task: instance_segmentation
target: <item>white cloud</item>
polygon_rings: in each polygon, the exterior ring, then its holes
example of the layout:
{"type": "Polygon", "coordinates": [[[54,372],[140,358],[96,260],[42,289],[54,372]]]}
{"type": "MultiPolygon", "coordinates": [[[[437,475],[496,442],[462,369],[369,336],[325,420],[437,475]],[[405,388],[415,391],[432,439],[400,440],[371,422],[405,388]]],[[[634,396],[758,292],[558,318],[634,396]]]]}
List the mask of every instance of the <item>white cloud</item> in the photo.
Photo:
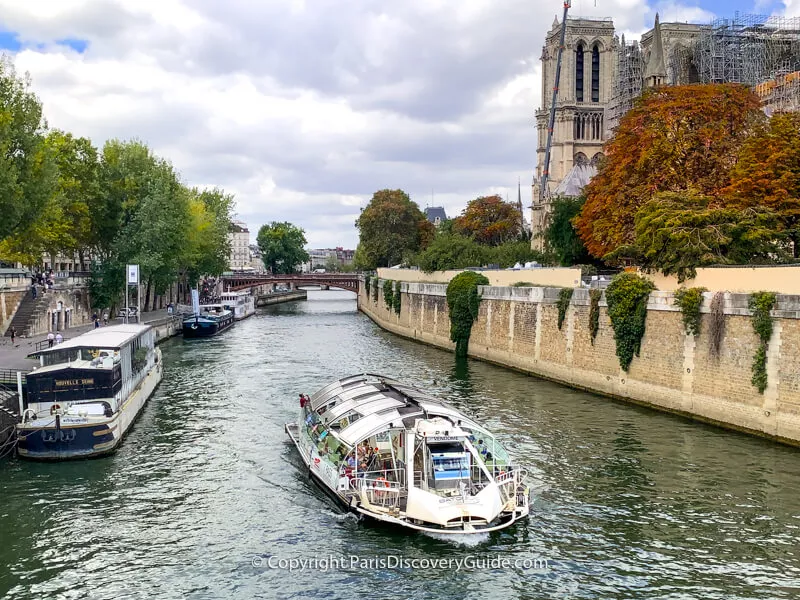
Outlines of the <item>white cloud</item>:
{"type": "MultiPolygon", "coordinates": [[[[382,188],[404,188],[424,207],[433,199],[456,215],[469,199],[497,191],[516,200],[516,178],[521,177],[526,201],[535,160],[534,110],[540,105],[539,58],[545,34],[562,5],[558,1],[496,0],[407,0],[391,3],[326,0],[253,1],[249,0],[0,0],[0,27],[18,34],[24,46],[15,59],[19,71],[29,71],[50,125],[90,137],[98,146],[110,138],[140,138],[173,163],[189,185],[218,186],[236,194],[239,214],[253,230],[272,220],[290,220],[305,228],[311,246],[356,245],[355,219],[373,191],[382,188]],[[87,50],[81,54],[58,42],[68,38],[88,41],[87,50]]],[[[611,0],[596,8],[591,0],[580,0],[573,11],[614,16],[619,30],[641,31],[649,27],[655,7],[632,0],[611,0]]],[[[704,13],[664,2],[666,19],[672,9],[693,18],[704,13]]]]}

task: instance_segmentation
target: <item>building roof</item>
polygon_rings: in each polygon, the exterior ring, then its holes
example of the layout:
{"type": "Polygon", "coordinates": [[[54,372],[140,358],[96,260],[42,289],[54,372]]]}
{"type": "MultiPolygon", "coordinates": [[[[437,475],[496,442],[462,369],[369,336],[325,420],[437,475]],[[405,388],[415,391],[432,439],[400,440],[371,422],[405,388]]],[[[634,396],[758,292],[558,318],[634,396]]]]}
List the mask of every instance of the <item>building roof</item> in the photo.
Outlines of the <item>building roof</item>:
{"type": "Polygon", "coordinates": [[[645,82],[654,77],[665,79],[667,75],[664,57],[663,44],[659,16],[657,12],[655,19],[655,23],[653,31],[653,40],[649,58],[646,67],[644,76],[645,82]]]}
{"type": "Polygon", "coordinates": [[[447,220],[447,216],[443,207],[426,207],[424,213],[429,222],[435,223],[437,219],[441,221],[447,220]]]}
{"type": "Polygon", "coordinates": [[[118,349],[145,331],[152,328],[148,325],[128,324],[119,324],[95,329],[55,346],[32,353],[27,357],[32,358],[53,352],[73,348],[95,348],[118,349]]]}
{"type": "Polygon", "coordinates": [[[597,169],[594,165],[588,164],[575,164],[558,185],[551,195],[556,196],[564,196],[575,197],[580,195],[583,189],[597,173],[597,169]]]}

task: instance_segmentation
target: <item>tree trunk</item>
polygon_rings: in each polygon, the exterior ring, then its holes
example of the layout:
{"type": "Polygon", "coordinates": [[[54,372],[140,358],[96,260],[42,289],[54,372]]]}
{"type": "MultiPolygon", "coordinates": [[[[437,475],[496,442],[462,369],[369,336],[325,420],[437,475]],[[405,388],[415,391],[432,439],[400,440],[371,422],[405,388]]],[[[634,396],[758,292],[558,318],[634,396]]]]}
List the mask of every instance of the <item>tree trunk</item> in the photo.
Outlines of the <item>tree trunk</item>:
{"type": "MultiPolygon", "coordinates": [[[[147,281],[146,292],[145,298],[144,301],[144,309],[147,310],[150,298],[152,279],[150,276],[147,281]]],[[[140,312],[142,310],[141,306],[140,308],[140,312]]]]}

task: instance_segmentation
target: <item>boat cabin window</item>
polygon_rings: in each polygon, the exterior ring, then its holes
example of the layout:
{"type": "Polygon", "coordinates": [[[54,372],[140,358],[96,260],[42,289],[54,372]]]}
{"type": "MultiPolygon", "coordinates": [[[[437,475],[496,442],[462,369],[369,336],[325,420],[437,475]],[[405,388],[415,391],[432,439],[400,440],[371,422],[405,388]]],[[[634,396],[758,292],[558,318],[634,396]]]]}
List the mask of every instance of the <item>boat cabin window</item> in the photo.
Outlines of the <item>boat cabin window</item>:
{"type": "Polygon", "coordinates": [[[470,455],[461,444],[432,444],[428,446],[430,454],[433,485],[435,489],[446,489],[457,488],[461,482],[468,483],[470,478],[470,455]]]}
{"type": "Polygon", "coordinates": [[[509,465],[509,456],[503,447],[492,435],[485,432],[475,431],[470,436],[470,441],[490,471],[504,468],[509,465]]]}
{"type": "Polygon", "coordinates": [[[91,362],[93,366],[110,366],[119,361],[120,359],[119,351],[111,349],[91,348],[79,348],[79,359],[91,362]],[[111,365],[109,365],[107,358],[111,360],[111,365]]]}

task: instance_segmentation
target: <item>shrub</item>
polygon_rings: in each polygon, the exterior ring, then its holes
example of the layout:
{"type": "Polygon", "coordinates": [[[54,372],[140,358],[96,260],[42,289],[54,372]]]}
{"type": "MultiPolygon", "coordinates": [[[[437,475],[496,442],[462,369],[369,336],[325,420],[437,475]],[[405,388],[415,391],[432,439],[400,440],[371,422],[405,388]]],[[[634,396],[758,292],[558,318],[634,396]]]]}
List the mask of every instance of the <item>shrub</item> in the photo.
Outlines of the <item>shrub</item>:
{"type": "Polygon", "coordinates": [[[645,326],[647,314],[647,303],[649,295],[655,288],[654,284],[649,280],[633,273],[622,273],[615,276],[606,290],[606,297],[609,315],[614,332],[616,351],[622,370],[627,371],[635,354],[639,355],[642,338],[645,332],[645,326]]]}
{"type": "Polygon", "coordinates": [[[370,290],[371,276],[366,274],[364,280],[366,294],[369,298],[370,290]]]}
{"type": "Polygon", "coordinates": [[[375,280],[375,284],[372,287],[372,299],[375,304],[377,304],[378,300],[379,286],[379,280],[376,276],[375,280]]]}
{"type": "Polygon", "coordinates": [[[385,304],[387,308],[392,308],[393,304],[393,280],[385,280],[383,286],[383,296],[385,304]]]}
{"type": "Polygon", "coordinates": [[[396,280],[394,287],[393,302],[393,306],[395,313],[399,315],[401,311],[401,282],[396,280]]]}
{"type": "Polygon", "coordinates": [[[696,336],[700,333],[701,323],[700,308],[703,301],[703,292],[707,291],[704,287],[685,288],[681,287],[674,293],[675,303],[680,307],[682,314],[683,322],[686,334],[696,336]]]}
{"type": "Polygon", "coordinates": [[[590,289],[590,301],[589,322],[589,326],[591,337],[591,343],[593,344],[599,329],[599,302],[602,296],[602,291],[599,289],[590,289]]]}
{"type": "Polygon", "coordinates": [[[759,339],[759,346],[756,352],[752,366],[752,377],[751,381],[761,394],[767,388],[767,373],[766,369],[767,347],[773,331],[773,322],[770,312],[774,306],[777,298],[776,293],[763,291],[751,294],[748,304],[751,311],[753,328],[759,339]]]}
{"type": "Polygon", "coordinates": [[[574,288],[564,288],[560,291],[558,303],[558,329],[561,331],[572,296],[574,292],[574,288]]]}
{"type": "Polygon", "coordinates": [[[467,355],[468,346],[472,325],[478,314],[480,299],[477,289],[479,285],[489,285],[489,280],[484,276],[474,271],[465,271],[454,277],[448,284],[446,295],[451,324],[450,333],[450,340],[456,343],[456,356],[463,357],[467,355]]]}

